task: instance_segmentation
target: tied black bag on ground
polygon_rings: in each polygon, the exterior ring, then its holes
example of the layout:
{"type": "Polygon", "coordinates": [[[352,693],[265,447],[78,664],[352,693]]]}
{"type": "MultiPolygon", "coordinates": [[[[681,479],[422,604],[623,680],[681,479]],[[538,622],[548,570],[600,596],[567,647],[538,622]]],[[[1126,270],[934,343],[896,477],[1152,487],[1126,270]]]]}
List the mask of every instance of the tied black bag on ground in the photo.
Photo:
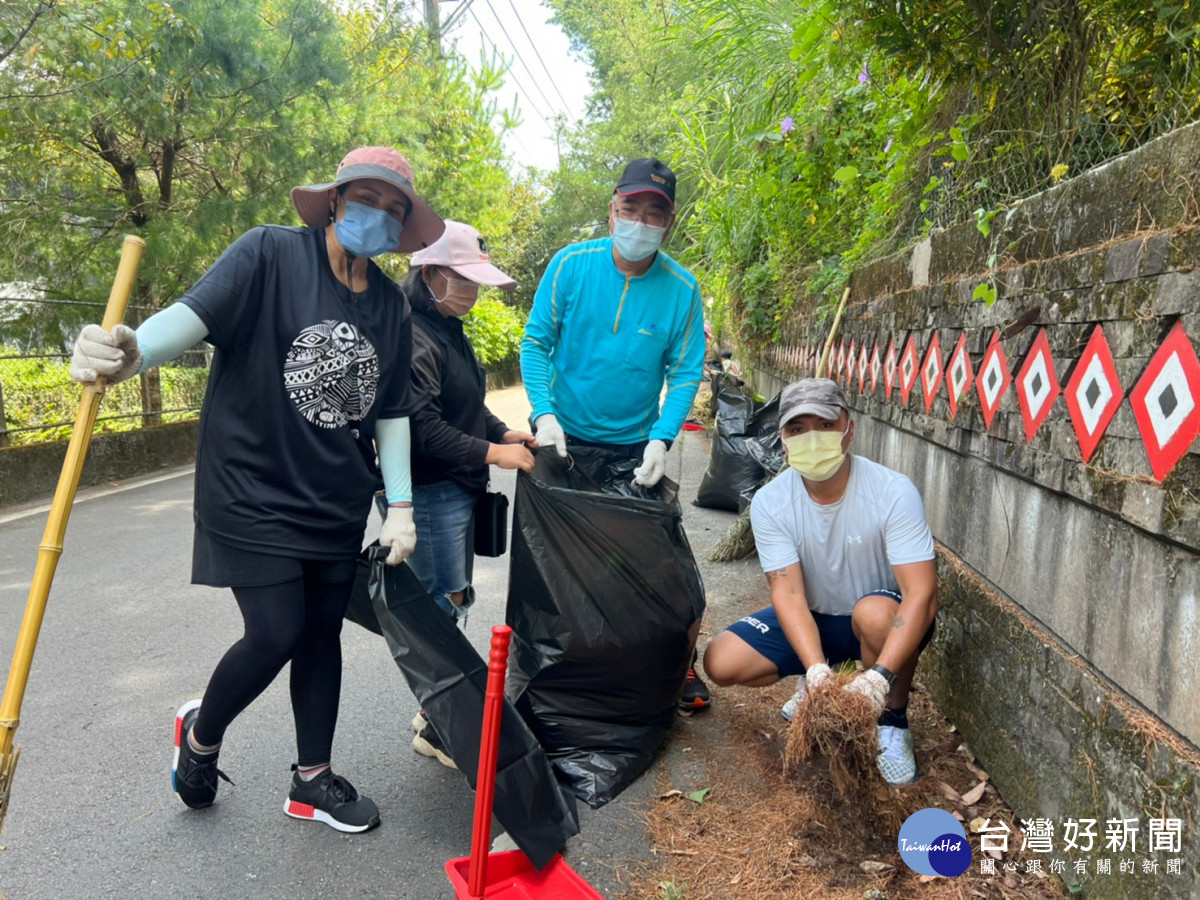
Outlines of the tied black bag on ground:
{"type": "Polygon", "coordinates": [[[518,473],[511,549],[507,621],[514,631],[509,693],[563,779],[580,798],[596,808],[614,798],[652,762],[671,730],[705,604],[703,584],[683,528],[676,486],[665,478],[654,490],[631,484],[639,459],[623,458],[606,449],[573,446],[567,461],[546,450],[537,452],[533,474],[518,473]]]}
{"type": "MultiPolygon", "coordinates": [[[[476,788],[487,666],[453,622],[427,595],[407,565],[387,566],[383,561],[387,554],[375,545],[362,552],[347,618],[385,637],[398,667],[471,788],[476,788]]],[[[579,829],[574,800],[562,791],[544,751],[511,703],[505,702],[501,726],[493,814],[536,868],[543,868],[579,829]]]]}
{"type": "Polygon", "coordinates": [[[507,548],[508,509],[509,503],[507,496],[501,493],[491,491],[489,484],[489,489],[479,497],[474,510],[474,529],[473,540],[474,552],[476,556],[497,557],[504,555],[507,548]]]}
{"type": "Polygon", "coordinates": [[[727,373],[713,377],[714,437],[711,447],[709,465],[699,487],[694,504],[701,507],[740,512],[761,484],[779,470],[783,461],[782,447],[778,437],[778,395],[765,405],[743,394],[741,380],[727,373]]]}

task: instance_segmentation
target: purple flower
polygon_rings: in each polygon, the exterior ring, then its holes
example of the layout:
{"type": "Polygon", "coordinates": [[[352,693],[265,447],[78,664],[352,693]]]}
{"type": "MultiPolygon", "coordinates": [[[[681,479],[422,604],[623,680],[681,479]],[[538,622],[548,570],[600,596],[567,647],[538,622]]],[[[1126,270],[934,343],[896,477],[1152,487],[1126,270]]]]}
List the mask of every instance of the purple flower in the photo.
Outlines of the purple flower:
{"type": "Polygon", "coordinates": [[[871,76],[867,63],[864,62],[862,71],[859,73],[858,78],[860,85],[865,85],[870,80],[871,76]]]}
{"type": "Polygon", "coordinates": [[[890,150],[893,144],[893,139],[889,138],[886,144],[883,149],[883,154],[887,154],[890,150]]]}
{"type": "Polygon", "coordinates": [[[785,135],[791,131],[795,130],[795,125],[792,116],[787,116],[781,121],[780,130],[781,135],[785,135]]]}

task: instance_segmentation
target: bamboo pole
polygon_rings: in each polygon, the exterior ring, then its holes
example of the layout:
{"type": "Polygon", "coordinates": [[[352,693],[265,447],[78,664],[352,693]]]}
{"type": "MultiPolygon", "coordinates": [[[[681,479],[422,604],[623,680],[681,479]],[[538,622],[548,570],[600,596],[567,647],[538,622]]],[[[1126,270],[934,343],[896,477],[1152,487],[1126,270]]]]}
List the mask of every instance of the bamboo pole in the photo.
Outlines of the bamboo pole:
{"type": "MultiPolygon", "coordinates": [[[[57,563],[62,551],[64,535],[105,385],[102,380],[85,386],[37,558],[37,562],[0,709],[0,828],[2,830],[11,796],[11,786],[20,751],[13,743],[33,656],[57,563]]],[[[123,320],[146,243],[136,236],[128,235],[124,238],[119,264],[101,326],[109,331],[123,320]]]]}
{"type": "Polygon", "coordinates": [[[823,377],[832,349],[844,310],[850,294],[850,289],[848,285],[844,291],[835,315],[833,323],[815,372],[815,377],[823,377]]]}

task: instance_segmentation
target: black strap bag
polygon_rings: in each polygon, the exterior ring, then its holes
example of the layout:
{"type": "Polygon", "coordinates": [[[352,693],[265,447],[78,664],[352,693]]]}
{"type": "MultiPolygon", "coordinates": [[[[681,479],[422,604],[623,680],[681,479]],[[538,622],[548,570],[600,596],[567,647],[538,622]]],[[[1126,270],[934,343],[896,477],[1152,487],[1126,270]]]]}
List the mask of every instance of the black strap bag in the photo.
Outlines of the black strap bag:
{"type": "Polygon", "coordinates": [[[476,556],[500,557],[507,551],[508,514],[509,500],[505,494],[492,491],[488,489],[479,498],[474,509],[474,552],[476,556]]]}

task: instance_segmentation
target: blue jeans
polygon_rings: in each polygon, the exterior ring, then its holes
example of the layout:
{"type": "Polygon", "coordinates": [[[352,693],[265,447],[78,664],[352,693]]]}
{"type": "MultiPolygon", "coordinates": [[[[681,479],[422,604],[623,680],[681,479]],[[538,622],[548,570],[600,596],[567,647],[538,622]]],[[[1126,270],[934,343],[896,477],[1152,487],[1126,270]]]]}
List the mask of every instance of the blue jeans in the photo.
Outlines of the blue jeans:
{"type": "Polygon", "coordinates": [[[473,569],[473,518],[477,496],[455,482],[444,481],[431,484],[413,486],[413,508],[417,539],[415,551],[406,561],[426,591],[448,615],[464,619],[475,599],[474,590],[470,583],[473,569]],[[457,607],[448,595],[463,591],[463,604],[457,607]]]}

